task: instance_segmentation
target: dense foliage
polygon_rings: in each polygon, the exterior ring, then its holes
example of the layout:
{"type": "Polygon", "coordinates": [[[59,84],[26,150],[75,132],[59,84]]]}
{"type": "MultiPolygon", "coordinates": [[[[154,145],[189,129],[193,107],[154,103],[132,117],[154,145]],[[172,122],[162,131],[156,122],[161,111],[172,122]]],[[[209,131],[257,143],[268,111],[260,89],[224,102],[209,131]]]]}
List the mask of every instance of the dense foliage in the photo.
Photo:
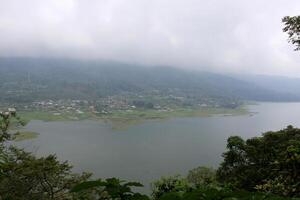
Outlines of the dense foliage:
{"type": "Polygon", "coordinates": [[[242,188],[251,191],[256,190],[289,196],[296,196],[300,197],[300,129],[294,128],[291,125],[286,128],[277,132],[265,132],[262,137],[257,137],[249,139],[245,141],[238,136],[230,137],[227,145],[228,151],[223,154],[224,158],[224,161],[218,171],[218,181],[229,184],[237,188],[242,188]]]}
{"type": "Polygon", "coordinates": [[[230,189],[225,188],[207,187],[198,187],[200,188],[193,189],[187,192],[176,192],[166,193],[158,200],[292,200],[289,198],[281,197],[270,194],[264,193],[255,193],[244,191],[234,191],[230,189]]]}
{"type": "MultiPolygon", "coordinates": [[[[174,176],[172,177],[164,177],[159,180],[155,182],[153,190],[152,196],[154,200],[226,200],[232,199],[251,200],[291,200],[292,198],[281,197],[268,193],[250,192],[245,190],[233,188],[229,186],[218,184],[220,183],[213,183],[207,184],[205,183],[196,185],[179,176],[174,176]]],[[[211,173],[212,169],[203,167],[196,168],[196,170],[192,173],[198,177],[202,177],[203,173],[206,174],[204,181],[207,177],[207,168],[211,173]]],[[[209,180],[216,176],[209,173],[209,180]]]]}
{"type": "Polygon", "coordinates": [[[0,139],[1,137],[0,146],[0,200],[39,200],[43,199],[47,200],[72,199],[80,199],[83,197],[88,197],[91,195],[87,193],[70,194],[69,190],[81,182],[89,179],[90,175],[85,173],[81,175],[73,174],[71,171],[72,167],[66,162],[59,162],[55,155],[51,155],[44,157],[38,158],[31,154],[23,150],[8,144],[15,134],[9,130],[10,126],[19,124],[21,122],[15,111],[6,111],[0,113],[0,139]]]}
{"type": "Polygon", "coordinates": [[[190,190],[190,186],[188,182],[185,178],[181,178],[178,174],[177,176],[165,177],[163,177],[159,180],[155,181],[152,185],[152,196],[154,200],[157,200],[161,198],[167,193],[179,193],[186,192],[190,190]]]}
{"type": "Polygon", "coordinates": [[[84,191],[87,189],[93,189],[97,188],[97,195],[96,199],[101,200],[151,200],[149,199],[158,200],[227,200],[231,199],[252,200],[291,200],[292,198],[281,197],[277,196],[267,193],[250,192],[242,190],[238,190],[227,187],[222,187],[215,185],[199,185],[195,187],[194,185],[187,181],[187,179],[179,176],[175,176],[171,177],[163,177],[157,181],[153,185],[153,189],[152,198],[142,194],[132,191],[131,187],[135,186],[139,187],[143,185],[135,182],[123,182],[118,179],[113,178],[111,179],[84,182],[76,186],[71,192],[77,192],[84,191]]]}
{"type": "Polygon", "coordinates": [[[213,168],[203,167],[205,166],[200,166],[200,167],[190,170],[188,174],[187,179],[189,183],[193,184],[194,187],[199,187],[204,185],[207,186],[213,186],[217,185],[216,172],[213,168]]]}
{"type": "Polygon", "coordinates": [[[2,112],[1,110],[0,113],[0,144],[4,142],[13,138],[15,134],[11,133],[9,133],[9,129],[12,124],[16,126],[20,125],[24,125],[24,123],[17,115],[15,110],[9,111],[11,110],[9,110],[2,112]]]}
{"type": "Polygon", "coordinates": [[[71,192],[76,193],[90,189],[98,189],[93,191],[95,195],[95,199],[104,200],[149,200],[149,198],[145,195],[135,192],[132,191],[132,187],[142,187],[143,185],[137,182],[130,182],[122,181],[116,178],[108,178],[110,179],[103,180],[89,181],[79,184],[72,189],[71,192]]]}
{"type": "Polygon", "coordinates": [[[23,151],[12,147],[6,153],[8,159],[5,165],[1,167],[2,176],[0,178],[0,193],[3,199],[8,199],[21,200],[26,199],[30,200],[51,199],[77,199],[75,196],[70,194],[69,190],[77,184],[88,179],[90,174],[76,175],[71,172],[71,167],[67,162],[60,163],[54,155],[50,155],[46,157],[37,158],[29,153],[23,151]]]}

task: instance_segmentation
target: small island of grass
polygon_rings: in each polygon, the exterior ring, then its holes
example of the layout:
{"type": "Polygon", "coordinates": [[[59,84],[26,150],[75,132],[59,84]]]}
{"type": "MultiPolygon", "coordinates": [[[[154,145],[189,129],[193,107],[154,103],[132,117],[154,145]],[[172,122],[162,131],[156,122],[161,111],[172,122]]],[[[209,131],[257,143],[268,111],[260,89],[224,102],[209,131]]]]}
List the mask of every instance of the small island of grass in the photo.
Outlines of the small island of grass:
{"type": "Polygon", "coordinates": [[[17,142],[21,141],[34,139],[38,137],[39,133],[28,131],[21,131],[15,134],[15,139],[13,140],[17,142]]]}
{"type": "Polygon", "coordinates": [[[80,113],[76,112],[61,112],[59,115],[52,112],[46,111],[32,111],[20,112],[19,115],[24,121],[28,122],[31,120],[54,121],[67,121],[90,120],[97,120],[107,122],[111,124],[113,129],[125,129],[133,125],[140,124],[148,120],[163,120],[172,118],[177,117],[200,117],[223,116],[243,115],[249,113],[247,109],[243,106],[235,108],[219,108],[207,107],[203,108],[199,107],[192,108],[176,107],[166,110],[144,109],[138,109],[114,110],[110,112],[104,113],[96,113],[86,110],[80,113]]]}

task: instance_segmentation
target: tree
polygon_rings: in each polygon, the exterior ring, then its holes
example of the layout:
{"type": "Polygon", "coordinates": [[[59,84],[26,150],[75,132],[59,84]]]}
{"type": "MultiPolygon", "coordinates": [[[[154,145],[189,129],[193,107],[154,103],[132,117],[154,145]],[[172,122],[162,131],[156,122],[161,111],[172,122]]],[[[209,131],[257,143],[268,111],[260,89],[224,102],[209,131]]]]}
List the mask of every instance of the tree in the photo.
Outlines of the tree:
{"type": "Polygon", "coordinates": [[[77,184],[88,179],[91,175],[86,173],[81,175],[73,174],[71,171],[72,167],[66,162],[59,162],[54,154],[45,157],[37,158],[29,153],[23,151],[14,147],[10,147],[8,154],[9,161],[6,164],[2,169],[3,174],[5,175],[0,178],[0,193],[3,199],[16,199],[14,200],[23,199],[33,200],[46,199],[76,199],[76,197],[70,194],[69,190],[77,184]]]}
{"type": "Polygon", "coordinates": [[[287,16],[283,18],[282,21],[283,22],[285,27],[283,29],[284,32],[287,32],[289,36],[289,40],[288,41],[296,46],[295,51],[300,50],[300,16],[296,16],[290,17],[291,16],[287,16]]]}
{"type": "Polygon", "coordinates": [[[275,132],[267,132],[262,135],[262,137],[255,137],[245,141],[239,137],[229,137],[227,145],[228,151],[223,154],[224,160],[217,172],[218,180],[223,183],[230,184],[234,187],[240,189],[245,189],[250,191],[259,190],[276,194],[288,196],[300,197],[300,129],[294,128],[291,126],[286,127],[288,128],[275,132]]]}
{"type": "Polygon", "coordinates": [[[80,199],[85,196],[85,199],[91,199],[89,194],[84,193],[76,194],[72,194],[68,191],[77,184],[88,179],[91,174],[83,173],[82,175],[74,174],[71,171],[72,167],[66,162],[59,162],[55,155],[51,155],[44,157],[38,158],[23,150],[5,143],[13,138],[13,134],[8,130],[12,124],[17,124],[21,123],[20,118],[18,118],[15,111],[11,109],[10,111],[2,112],[0,114],[0,200],[38,200],[42,199],[46,200],[75,199],[80,199]]]}
{"type": "Polygon", "coordinates": [[[145,195],[135,192],[132,191],[131,187],[142,187],[143,185],[137,182],[131,182],[121,181],[120,179],[114,178],[110,178],[103,181],[102,180],[90,181],[83,182],[75,186],[72,190],[73,193],[77,193],[83,191],[85,191],[91,189],[97,189],[96,194],[97,195],[99,200],[149,200],[149,198],[145,195]]]}
{"type": "Polygon", "coordinates": [[[299,199],[287,198],[281,197],[267,193],[250,192],[244,191],[234,191],[226,188],[204,187],[200,187],[200,188],[185,192],[181,193],[177,192],[172,192],[163,194],[159,199],[160,200],[297,200],[299,199]]]}
{"type": "Polygon", "coordinates": [[[177,176],[163,177],[159,180],[154,182],[152,185],[152,196],[154,200],[160,199],[162,196],[168,193],[183,193],[189,191],[191,188],[187,180],[178,175],[177,176]]]}
{"type": "Polygon", "coordinates": [[[17,115],[15,110],[13,109],[9,109],[6,111],[0,111],[0,178],[3,177],[4,174],[3,170],[6,166],[8,162],[9,158],[6,151],[7,147],[4,143],[12,139],[14,135],[13,133],[9,133],[9,129],[12,123],[13,119],[15,119],[14,122],[15,124],[19,124],[23,125],[22,121],[20,119],[17,115]]]}
{"type": "Polygon", "coordinates": [[[187,176],[187,178],[188,182],[192,184],[193,186],[198,187],[205,185],[215,185],[217,184],[216,177],[216,172],[213,168],[203,167],[205,166],[200,166],[200,167],[190,170],[187,176]]]}
{"type": "Polygon", "coordinates": [[[11,108],[6,111],[0,111],[0,145],[1,145],[5,142],[12,139],[14,135],[13,133],[9,133],[10,126],[13,124],[16,126],[25,124],[17,115],[16,110],[12,108],[11,108]]]}

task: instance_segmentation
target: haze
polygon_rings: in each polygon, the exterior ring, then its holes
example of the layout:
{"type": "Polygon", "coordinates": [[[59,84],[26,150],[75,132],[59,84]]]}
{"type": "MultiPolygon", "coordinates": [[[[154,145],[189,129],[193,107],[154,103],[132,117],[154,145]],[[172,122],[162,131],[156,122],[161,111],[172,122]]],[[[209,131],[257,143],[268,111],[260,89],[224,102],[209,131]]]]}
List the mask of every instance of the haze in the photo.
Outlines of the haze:
{"type": "Polygon", "coordinates": [[[287,43],[287,35],[282,32],[281,17],[288,15],[297,15],[300,7],[300,0],[264,0],[241,1],[235,0],[212,0],[208,1],[200,0],[154,0],[150,1],[142,0],[91,0],[87,1],[79,0],[29,0],[25,1],[11,0],[0,0],[0,56],[9,57],[21,56],[26,57],[64,57],[84,59],[105,59],[151,65],[171,65],[177,67],[221,72],[300,76],[300,69],[299,65],[300,57],[299,52],[294,52],[292,45],[287,43]]]}

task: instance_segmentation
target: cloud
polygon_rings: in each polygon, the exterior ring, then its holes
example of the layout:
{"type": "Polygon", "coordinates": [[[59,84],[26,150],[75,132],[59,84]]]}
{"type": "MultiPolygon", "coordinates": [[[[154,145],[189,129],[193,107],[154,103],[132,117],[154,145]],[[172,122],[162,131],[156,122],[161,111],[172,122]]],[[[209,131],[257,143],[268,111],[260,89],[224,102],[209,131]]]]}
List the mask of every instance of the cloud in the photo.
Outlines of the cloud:
{"type": "Polygon", "coordinates": [[[170,65],[187,68],[225,72],[273,74],[300,76],[300,52],[293,52],[293,46],[287,43],[287,36],[282,31],[281,17],[288,15],[299,15],[300,0],[264,0],[241,1],[233,0],[145,0],[44,0],[28,0],[24,1],[16,0],[0,0],[0,56],[68,57],[90,59],[108,59],[126,62],[154,65],[170,65]]]}

